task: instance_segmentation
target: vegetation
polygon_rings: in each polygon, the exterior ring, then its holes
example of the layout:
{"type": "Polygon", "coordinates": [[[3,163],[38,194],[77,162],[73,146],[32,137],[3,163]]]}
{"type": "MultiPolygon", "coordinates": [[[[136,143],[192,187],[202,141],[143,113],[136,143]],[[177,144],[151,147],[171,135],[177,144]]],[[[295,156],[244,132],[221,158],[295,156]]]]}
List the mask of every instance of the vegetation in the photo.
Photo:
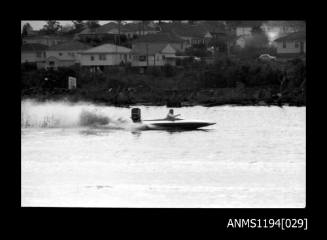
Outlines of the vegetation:
{"type": "Polygon", "coordinates": [[[54,20],[48,20],[50,21],[46,21],[46,23],[40,31],[40,33],[45,34],[54,34],[58,33],[61,29],[62,27],[59,22],[60,21],[54,20]]]}
{"type": "Polygon", "coordinates": [[[305,63],[301,60],[295,60],[287,62],[261,62],[257,60],[248,61],[224,57],[219,59],[218,57],[213,64],[206,64],[202,62],[185,62],[178,66],[151,67],[146,70],[144,74],[140,74],[138,70],[129,66],[119,67],[109,67],[101,71],[92,72],[87,68],[83,68],[78,65],[68,68],[60,68],[56,70],[37,70],[31,66],[22,64],[22,96],[35,97],[43,99],[67,97],[73,100],[85,100],[117,105],[147,102],[153,104],[164,104],[174,102],[187,102],[194,104],[216,105],[221,104],[255,104],[261,101],[271,104],[278,103],[276,97],[277,92],[283,94],[281,101],[292,104],[299,105],[305,105],[305,63]],[[77,76],[77,89],[68,91],[68,76],[77,76]]]}

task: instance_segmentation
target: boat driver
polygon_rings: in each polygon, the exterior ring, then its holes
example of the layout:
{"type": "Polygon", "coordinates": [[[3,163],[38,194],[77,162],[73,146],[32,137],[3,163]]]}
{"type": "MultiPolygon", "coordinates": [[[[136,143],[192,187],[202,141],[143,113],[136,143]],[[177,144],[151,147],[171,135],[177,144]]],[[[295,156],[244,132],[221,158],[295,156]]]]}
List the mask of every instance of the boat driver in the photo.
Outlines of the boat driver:
{"type": "Polygon", "coordinates": [[[172,121],[176,120],[176,117],[180,116],[180,114],[174,115],[174,110],[172,109],[170,109],[168,114],[167,115],[166,119],[168,120],[172,120],[172,121]]]}

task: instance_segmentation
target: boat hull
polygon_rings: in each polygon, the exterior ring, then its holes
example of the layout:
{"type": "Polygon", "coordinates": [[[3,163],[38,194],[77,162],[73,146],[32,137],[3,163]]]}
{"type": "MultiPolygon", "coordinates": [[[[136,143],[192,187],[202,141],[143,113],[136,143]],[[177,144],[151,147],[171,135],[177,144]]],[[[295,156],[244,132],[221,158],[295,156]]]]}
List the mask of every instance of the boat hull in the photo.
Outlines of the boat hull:
{"type": "Polygon", "coordinates": [[[216,124],[214,123],[202,121],[188,121],[184,120],[168,121],[170,120],[162,121],[150,121],[152,120],[146,121],[146,120],[141,123],[145,124],[150,129],[156,129],[181,130],[189,130],[196,129],[212,125],[216,124]]]}

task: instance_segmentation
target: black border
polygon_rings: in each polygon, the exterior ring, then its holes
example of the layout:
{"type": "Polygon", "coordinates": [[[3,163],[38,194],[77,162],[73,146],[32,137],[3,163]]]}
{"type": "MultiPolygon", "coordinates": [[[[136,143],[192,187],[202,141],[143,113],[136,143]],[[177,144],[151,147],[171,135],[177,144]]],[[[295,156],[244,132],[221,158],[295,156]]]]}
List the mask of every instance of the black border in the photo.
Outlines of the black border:
{"type": "MultiPolygon", "coordinates": [[[[121,226],[124,233],[129,231],[125,226],[135,226],[146,231],[153,229],[164,230],[168,228],[175,227],[180,230],[184,229],[191,233],[200,229],[203,233],[212,232],[214,237],[219,237],[219,232],[269,232],[273,231],[284,232],[278,229],[269,230],[263,229],[226,229],[228,218],[308,218],[309,224],[308,231],[290,229],[285,232],[309,232],[316,230],[317,218],[314,217],[314,210],[317,210],[317,204],[314,200],[314,183],[317,177],[314,172],[314,161],[323,159],[315,158],[314,146],[318,146],[313,143],[313,116],[314,108],[318,108],[317,101],[315,104],[315,97],[321,93],[312,87],[311,79],[323,80],[313,69],[316,61],[313,57],[315,42],[313,36],[317,29],[316,23],[308,14],[309,9],[305,6],[305,10],[297,8],[295,12],[293,7],[280,2],[276,9],[257,9],[265,3],[255,3],[258,5],[252,5],[233,3],[229,6],[219,3],[217,9],[201,3],[190,6],[183,2],[177,9],[173,10],[176,3],[151,3],[155,9],[160,8],[160,14],[156,11],[150,11],[149,6],[134,6],[140,3],[128,5],[128,14],[121,14],[118,10],[110,11],[106,8],[101,9],[97,3],[96,11],[92,11],[93,4],[88,10],[88,5],[77,6],[78,11],[74,11],[75,7],[71,6],[64,9],[53,7],[52,12],[42,11],[37,8],[31,11],[23,5],[19,19],[15,20],[8,31],[11,35],[10,39],[9,58],[12,63],[17,62],[17,65],[10,64],[11,70],[9,76],[4,77],[10,80],[4,95],[4,103],[10,101],[10,105],[4,104],[6,113],[11,116],[6,129],[12,144],[8,154],[10,161],[14,161],[13,190],[11,196],[14,196],[9,205],[13,207],[13,216],[18,218],[25,225],[24,229],[42,228],[47,229],[59,225],[72,229],[77,226],[79,230],[91,227],[102,229],[121,226]],[[61,20],[72,19],[141,19],[211,19],[234,20],[255,20],[259,19],[276,20],[306,20],[308,37],[307,69],[309,80],[307,86],[307,141],[306,180],[306,208],[302,209],[281,208],[261,209],[181,209],[163,209],[107,208],[20,208],[20,159],[21,155],[20,107],[20,82],[18,82],[20,65],[17,61],[20,41],[20,20],[39,19],[49,19],[50,17],[61,20]],[[17,58],[13,58],[12,49],[17,50],[17,58]],[[281,5],[284,11],[279,10],[281,5]]],[[[126,9],[126,5],[118,7],[114,5],[108,9],[126,9]]],[[[46,8],[50,6],[42,6],[46,8]]]]}

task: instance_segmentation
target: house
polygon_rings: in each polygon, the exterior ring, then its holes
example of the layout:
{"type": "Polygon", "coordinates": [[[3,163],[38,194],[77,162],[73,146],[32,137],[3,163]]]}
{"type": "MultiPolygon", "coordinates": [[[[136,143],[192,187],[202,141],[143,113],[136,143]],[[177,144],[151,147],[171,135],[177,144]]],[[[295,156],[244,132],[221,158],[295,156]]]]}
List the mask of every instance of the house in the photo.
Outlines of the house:
{"type": "Polygon", "coordinates": [[[300,31],[305,31],[305,22],[303,21],[266,21],[262,26],[263,30],[265,31],[270,42],[271,43],[273,44],[275,39],[283,37],[292,33],[300,31]]]}
{"type": "Polygon", "coordinates": [[[292,33],[286,36],[276,39],[275,41],[277,49],[277,54],[282,57],[293,57],[302,56],[306,54],[306,32],[304,31],[297,31],[299,32],[292,33]]]}
{"type": "Polygon", "coordinates": [[[45,67],[48,68],[53,68],[55,69],[59,67],[66,67],[71,66],[77,63],[80,63],[80,52],[90,48],[93,47],[78,41],[73,40],[67,42],[61,43],[48,48],[46,52],[46,63],[45,67]]]}
{"type": "Polygon", "coordinates": [[[173,47],[168,43],[153,43],[141,42],[134,44],[133,43],[132,52],[133,58],[132,63],[132,67],[138,67],[159,66],[163,66],[167,64],[172,65],[176,65],[176,51],[174,47],[173,47]]]}
{"type": "Polygon", "coordinates": [[[32,43],[30,44],[23,44],[21,47],[21,63],[32,63],[36,64],[37,68],[43,68],[45,64],[46,55],[46,51],[48,48],[48,46],[42,44],[36,43],[32,43]]]}
{"type": "Polygon", "coordinates": [[[171,33],[186,41],[187,48],[188,47],[190,47],[194,45],[201,44],[207,44],[213,37],[209,30],[207,28],[200,24],[188,24],[177,22],[173,22],[175,23],[165,23],[161,25],[162,31],[171,33]]]}
{"type": "Polygon", "coordinates": [[[119,24],[115,22],[110,22],[108,23],[103,25],[97,28],[93,29],[88,28],[84,30],[78,35],[81,40],[92,39],[97,39],[102,40],[110,38],[115,39],[113,38],[119,34],[122,35],[125,35],[127,39],[132,39],[138,36],[141,36],[149,34],[154,34],[159,32],[158,28],[152,24],[143,24],[142,22],[136,23],[123,23],[119,24]]]}
{"type": "Polygon", "coordinates": [[[114,34],[110,33],[110,31],[111,29],[116,27],[117,23],[113,22],[110,22],[108,23],[96,28],[90,28],[88,27],[84,29],[84,30],[77,34],[78,39],[84,41],[92,40],[96,39],[101,41],[109,37],[113,38],[114,36],[114,34]]]}
{"type": "MultiPolygon", "coordinates": [[[[150,34],[155,34],[159,32],[159,29],[155,26],[152,24],[144,24],[141,22],[133,22],[135,23],[131,23],[121,24],[120,26],[117,24],[108,31],[106,33],[117,34],[125,35],[128,39],[132,39],[138,36],[142,36],[150,34]]],[[[105,25],[101,27],[100,28],[104,27],[102,28],[104,28],[107,26],[105,25]]]]}
{"type": "Polygon", "coordinates": [[[27,36],[22,39],[23,44],[32,43],[34,44],[35,43],[46,45],[49,47],[71,40],[71,38],[62,36],[54,35],[36,35],[32,36],[27,36]]]}
{"type": "Polygon", "coordinates": [[[146,44],[150,45],[157,44],[171,44],[169,45],[175,49],[175,50],[180,52],[184,52],[187,47],[189,46],[186,40],[184,40],[181,38],[169,32],[159,32],[161,33],[154,34],[150,34],[143,36],[140,37],[132,42],[132,49],[136,49],[137,45],[142,45],[146,44]]]}
{"type": "Polygon", "coordinates": [[[101,70],[105,66],[115,66],[128,63],[132,61],[131,49],[124,47],[112,44],[104,44],[99,46],[98,46],[81,52],[81,56],[80,61],[81,66],[94,67],[100,67],[101,70]]]}

